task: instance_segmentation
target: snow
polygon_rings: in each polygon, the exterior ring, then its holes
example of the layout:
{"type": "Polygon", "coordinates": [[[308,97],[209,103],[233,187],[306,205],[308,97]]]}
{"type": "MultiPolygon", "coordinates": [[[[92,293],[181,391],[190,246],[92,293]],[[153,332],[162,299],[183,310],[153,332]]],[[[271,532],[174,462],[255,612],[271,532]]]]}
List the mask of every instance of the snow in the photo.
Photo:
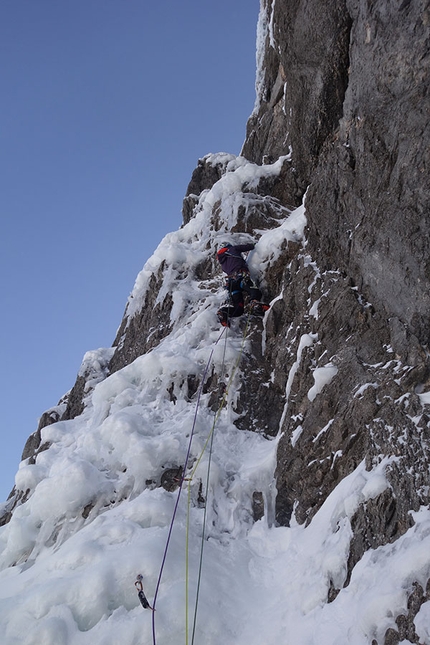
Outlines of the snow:
{"type": "Polygon", "coordinates": [[[332,419],[321,429],[313,440],[314,443],[317,442],[320,437],[321,436],[326,433],[334,421],[334,419],[332,419]]]}
{"type": "Polygon", "coordinates": [[[302,425],[298,425],[293,431],[292,433],[291,440],[291,444],[293,447],[295,446],[303,431],[303,427],[302,425]]]}
{"type": "Polygon", "coordinates": [[[379,383],[373,382],[375,383],[366,383],[361,386],[358,387],[357,390],[354,394],[354,398],[361,397],[368,388],[370,387],[375,389],[379,387],[379,383]]]}
{"type": "Polygon", "coordinates": [[[319,315],[318,311],[320,302],[321,302],[321,299],[317,299],[313,304],[309,311],[309,314],[315,318],[317,321],[319,316],[319,315]]]}
{"type": "MultiPolygon", "coordinates": [[[[408,595],[414,582],[425,583],[430,574],[430,510],[424,508],[413,514],[414,524],[396,543],[365,552],[346,584],[352,517],[358,508],[387,488],[386,471],[391,459],[384,458],[368,472],[363,462],[335,488],[307,527],[293,520],[289,528],[276,526],[274,514],[276,452],[280,436],[269,441],[261,432],[237,430],[232,406],[241,372],[233,369],[247,348],[238,324],[221,336],[214,312],[223,298],[222,279],[208,284],[195,282],[192,268],[213,254],[218,241],[236,224],[239,208],[247,208],[257,196],[237,188],[253,184],[260,175],[279,173],[280,165],[257,167],[240,158],[211,155],[209,161],[226,163],[229,172],[200,198],[197,215],[183,228],[166,236],[139,275],[128,303],[128,317],[133,316],[144,301],[152,273],[158,276],[161,294],[174,293],[173,330],[156,348],[107,378],[105,369],[113,350],[101,349],[86,353],[80,373],[90,377],[84,413],[72,420],[53,423],[42,430],[42,442],[50,444],[34,464],[23,460],[15,478],[17,487],[30,493],[27,500],[15,509],[11,522],[0,528],[0,626],[4,645],[138,645],[155,642],[159,645],[190,643],[192,625],[186,638],[186,582],[190,623],[194,612],[205,509],[198,502],[200,483],[206,502],[206,528],[195,640],[200,645],[346,645],[368,645],[375,637],[380,643],[387,627],[395,626],[396,613],[406,613],[408,595]],[[207,368],[232,379],[224,408],[217,414],[209,406],[210,393],[189,397],[187,379],[191,375],[200,381],[207,368]],[[189,473],[196,469],[180,498],[161,580],[159,574],[178,492],[168,492],[158,485],[165,469],[183,464],[190,445],[189,473]],[[143,574],[145,594],[152,602],[159,582],[155,615],[140,606],[134,583],[138,573],[143,574]],[[254,491],[262,493],[266,515],[254,523],[252,508],[254,491]],[[211,206],[218,201],[222,228],[214,235],[210,219],[211,206]],[[209,435],[214,430],[208,491],[209,435]],[[340,591],[332,603],[327,601],[332,586],[340,591]]],[[[281,219],[276,229],[257,232],[257,246],[249,260],[254,273],[276,261],[282,244],[302,238],[306,221],[304,206],[281,219]]],[[[324,396],[324,387],[336,376],[335,366],[316,367],[309,397],[324,396]]],[[[304,349],[317,341],[315,334],[303,334],[286,386],[285,419],[290,391],[304,349]]],[[[422,642],[429,642],[430,603],[424,603],[415,621],[422,642]]],[[[298,441],[300,425],[291,441],[298,441]]]]}
{"type": "Polygon", "coordinates": [[[430,642],[430,601],[426,601],[421,607],[415,619],[415,625],[416,631],[422,643],[430,642]]]}
{"type": "Polygon", "coordinates": [[[250,254],[249,261],[249,266],[255,273],[262,274],[268,270],[271,264],[274,264],[279,257],[283,248],[288,241],[295,242],[302,240],[306,224],[305,207],[301,205],[289,215],[279,227],[268,231],[262,236],[255,250],[250,254]]]}
{"type": "MultiPolygon", "coordinates": [[[[285,420],[288,409],[288,404],[291,391],[292,384],[300,364],[302,354],[305,348],[312,346],[317,338],[317,334],[303,334],[300,340],[297,352],[296,360],[292,366],[289,372],[285,391],[286,397],[286,401],[280,423],[280,428],[281,428],[285,420]]],[[[297,437],[294,438],[297,440],[297,437]]]]}
{"type": "Polygon", "coordinates": [[[317,395],[321,393],[324,387],[329,384],[336,375],[338,371],[337,367],[329,363],[329,364],[319,368],[315,368],[313,372],[314,386],[309,390],[308,394],[308,398],[311,402],[315,399],[317,395]]]}
{"type": "Polygon", "coordinates": [[[423,404],[430,404],[430,392],[426,392],[424,393],[419,393],[418,395],[420,399],[423,404]]]}

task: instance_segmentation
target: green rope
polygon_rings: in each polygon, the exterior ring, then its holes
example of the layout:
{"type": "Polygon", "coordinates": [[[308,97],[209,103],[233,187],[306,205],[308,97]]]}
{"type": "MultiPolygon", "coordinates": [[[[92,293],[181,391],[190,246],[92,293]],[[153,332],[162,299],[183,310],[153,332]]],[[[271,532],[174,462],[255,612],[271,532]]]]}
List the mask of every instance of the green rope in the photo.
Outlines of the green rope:
{"type": "MultiPolygon", "coordinates": [[[[206,479],[206,499],[204,511],[200,552],[198,577],[194,613],[191,645],[194,643],[200,587],[202,571],[203,555],[204,547],[209,488],[210,474],[214,437],[216,424],[227,401],[228,394],[243,353],[248,332],[249,324],[249,316],[248,316],[242,340],[241,348],[219,406],[214,418],[212,426],[201,452],[195,464],[188,482],[187,522],[186,527],[186,645],[188,645],[189,622],[188,611],[189,585],[189,532],[191,497],[191,487],[192,481],[203,456],[210,442],[207,474],[206,479]]],[[[224,367],[225,350],[227,339],[227,334],[226,336],[221,373],[222,374],[224,367]]]]}
{"type": "MultiPolygon", "coordinates": [[[[191,485],[196,471],[205,451],[216,422],[216,416],[214,422],[214,423],[204,445],[200,455],[192,471],[188,481],[187,509],[186,532],[186,560],[185,567],[186,565],[185,588],[185,613],[186,611],[185,623],[186,645],[188,645],[189,623],[189,545],[189,529],[190,519],[191,497],[191,485]]],[[[221,370],[221,379],[223,374],[224,368],[226,348],[228,332],[229,328],[227,326],[225,337],[221,370]]],[[[205,505],[205,514],[206,512],[206,503],[205,505]]]]}

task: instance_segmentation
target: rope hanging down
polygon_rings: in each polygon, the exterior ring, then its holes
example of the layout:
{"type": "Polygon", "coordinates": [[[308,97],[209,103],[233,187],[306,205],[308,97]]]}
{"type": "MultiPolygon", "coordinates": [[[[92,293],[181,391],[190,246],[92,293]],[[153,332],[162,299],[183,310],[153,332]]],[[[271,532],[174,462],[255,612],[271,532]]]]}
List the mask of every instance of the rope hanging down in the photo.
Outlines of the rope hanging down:
{"type": "MultiPolygon", "coordinates": [[[[200,462],[209,444],[209,450],[208,465],[206,479],[206,499],[205,503],[201,538],[199,564],[198,575],[191,641],[191,645],[194,644],[201,579],[205,538],[207,511],[209,492],[210,475],[215,429],[217,422],[226,403],[228,398],[228,393],[241,360],[244,349],[249,327],[249,321],[250,317],[248,316],[242,339],[240,351],[235,364],[229,378],[228,384],[224,391],[210,431],[200,455],[195,464],[190,477],[188,479],[188,493],[187,514],[186,537],[186,598],[185,602],[186,620],[186,645],[188,645],[189,624],[188,611],[189,586],[188,582],[189,576],[189,531],[191,496],[191,484],[200,462]]],[[[225,341],[221,374],[223,374],[224,367],[226,342],[225,341]]]]}
{"type": "Polygon", "coordinates": [[[169,529],[157,583],[153,601],[152,624],[152,629],[153,645],[156,645],[155,614],[155,608],[162,576],[166,560],[174,523],[176,516],[185,477],[188,462],[191,451],[191,447],[196,425],[198,409],[200,404],[201,396],[206,378],[212,359],[215,348],[222,337],[226,328],[223,328],[212,349],[205,368],[200,385],[197,398],[195,412],[186,455],[183,468],[177,496],[169,529]]]}
{"type": "MultiPolygon", "coordinates": [[[[166,561],[174,524],[185,479],[186,471],[191,451],[192,442],[194,435],[198,411],[204,384],[211,363],[215,348],[221,339],[226,329],[228,333],[229,327],[224,327],[217,339],[212,349],[205,368],[199,388],[193,422],[185,460],[179,485],[177,498],[175,504],[170,524],[167,538],[153,601],[152,624],[152,631],[153,645],[156,645],[155,614],[155,608],[162,576],[166,561]]],[[[213,425],[204,446],[201,454],[193,470],[190,480],[191,481],[198,464],[200,461],[209,442],[211,442],[209,463],[208,468],[206,489],[208,490],[210,470],[210,464],[212,452],[214,431],[216,423],[227,399],[229,389],[242,355],[249,325],[249,317],[248,315],[239,355],[229,380],[227,387],[224,392],[220,406],[215,416],[213,425]]],[[[192,644],[194,641],[199,590],[200,586],[205,529],[207,500],[206,500],[204,516],[198,583],[193,625],[192,644]]],[[[189,517],[187,517],[187,553],[186,557],[187,563],[186,584],[187,588],[186,617],[186,641],[188,645],[188,547],[189,517]]],[[[223,374],[227,340],[227,332],[226,334],[222,362],[221,375],[223,374]]]]}

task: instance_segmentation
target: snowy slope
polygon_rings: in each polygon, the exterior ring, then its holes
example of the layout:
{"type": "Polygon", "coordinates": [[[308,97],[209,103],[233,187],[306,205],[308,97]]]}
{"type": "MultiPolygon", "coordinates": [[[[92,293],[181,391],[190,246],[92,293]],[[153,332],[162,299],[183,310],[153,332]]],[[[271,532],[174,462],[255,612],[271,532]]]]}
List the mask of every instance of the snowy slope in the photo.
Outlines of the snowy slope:
{"type": "MultiPolygon", "coordinates": [[[[84,359],[84,371],[95,374],[83,414],[73,420],[61,421],[42,429],[42,440],[51,446],[37,456],[35,465],[23,461],[16,476],[17,489],[31,491],[26,501],[16,509],[10,522],[0,529],[0,626],[4,645],[122,645],[191,643],[204,520],[205,524],[203,559],[194,642],[203,645],[324,645],[367,644],[395,625],[393,611],[406,611],[407,591],[414,580],[425,584],[430,574],[430,513],[426,508],[414,514],[415,525],[395,543],[367,552],[354,569],[350,584],[344,588],[351,535],[350,519],[360,504],[380,494],[388,486],[384,473],[390,459],[386,457],[369,473],[363,463],[336,488],[308,526],[277,527],[273,521],[274,475],[278,438],[235,428],[234,400],[241,381],[241,364],[249,349],[245,320],[235,321],[231,330],[221,332],[214,313],[225,297],[220,274],[200,282],[195,276],[195,267],[212,261],[219,241],[259,239],[249,263],[255,276],[262,279],[267,266],[276,261],[284,240],[303,240],[306,219],[303,206],[291,213],[285,212],[275,228],[231,235],[240,217],[264,198],[252,192],[261,177],[275,177],[283,162],[261,167],[230,155],[211,155],[209,163],[225,162],[228,171],[213,187],[202,194],[193,219],[181,229],[166,236],[138,276],[126,310],[129,319],[140,311],[153,273],[163,272],[159,301],[172,294],[171,332],[151,351],[105,379],[99,370],[112,354],[111,348],[89,352],[84,359]],[[178,495],[159,486],[164,471],[184,464],[189,450],[187,478],[180,496],[170,541],[168,537],[178,495]],[[141,608],[133,582],[141,572],[148,600],[156,600],[156,614],[141,608]],[[252,504],[254,491],[263,493],[265,516],[255,523],[252,504]],[[330,586],[342,589],[331,603],[326,603],[330,586]],[[214,205],[220,225],[214,226],[214,205]],[[162,566],[167,542],[167,559],[162,566]],[[199,502],[200,491],[206,503],[199,502]]],[[[414,623],[423,643],[430,643],[430,603],[424,603],[414,623]]],[[[311,396],[324,396],[323,382],[316,383],[311,396]]]]}

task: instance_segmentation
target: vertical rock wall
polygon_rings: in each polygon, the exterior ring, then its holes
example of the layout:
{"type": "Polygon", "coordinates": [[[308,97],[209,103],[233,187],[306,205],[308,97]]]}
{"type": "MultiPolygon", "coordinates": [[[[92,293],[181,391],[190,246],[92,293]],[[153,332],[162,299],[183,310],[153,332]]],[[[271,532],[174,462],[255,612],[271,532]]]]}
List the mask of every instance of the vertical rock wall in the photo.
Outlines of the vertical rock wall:
{"type": "Polygon", "coordinates": [[[285,182],[285,201],[298,203],[308,186],[307,205],[310,249],[322,268],[343,270],[363,290],[370,301],[376,300],[396,326],[399,321],[424,344],[428,343],[430,325],[429,266],[429,163],[430,159],[429,40],[430,10],[428,0],[406,1],[298,0],[291,2],[264,0],[260,22],[260,47],[265,43],[257,108],[250,119],[243,155],[259,163],[292,150],[292,161],[285,182]]]}
{"type": "MultiPolygon", "coordinates": [[[[429,99],[430,4],[425,0],[364,0],[296,1],[263,0],[259,30],[260,42],[257,105],[249,121],[243,155],[262,164],[290,151],[291,157],[280,193],[285,204],[298,203],[306,192],[307,244],[284,255],[284,263],[265,277],[279,297],[268,316],[265,360],[273,367],[272,386],[284,394],[284,408],[275,411],[281,432],[277,471],[277,520],[288,525],[293,511],[298,522],[309,522],[336,485],[364,459],[369,469],[385,455],[396,457],[387,474],[391,488],[359,511],[353,521],[348,577],[365,550],[396,540],[412,523],[410,512],[430,503],[427,484],[430,465],[430,418],[421,394],[430,390],[428,347],[430,324],[429,268],[430,264],[429,99]],[[321,394],[315,394],[316,383],[326,370],[332,370],[321,394]]],[[[401,636],[413,639],[412,614],[399,619],[399,632],[387,635],[387,643],[398,643],[401,636]]]]}

